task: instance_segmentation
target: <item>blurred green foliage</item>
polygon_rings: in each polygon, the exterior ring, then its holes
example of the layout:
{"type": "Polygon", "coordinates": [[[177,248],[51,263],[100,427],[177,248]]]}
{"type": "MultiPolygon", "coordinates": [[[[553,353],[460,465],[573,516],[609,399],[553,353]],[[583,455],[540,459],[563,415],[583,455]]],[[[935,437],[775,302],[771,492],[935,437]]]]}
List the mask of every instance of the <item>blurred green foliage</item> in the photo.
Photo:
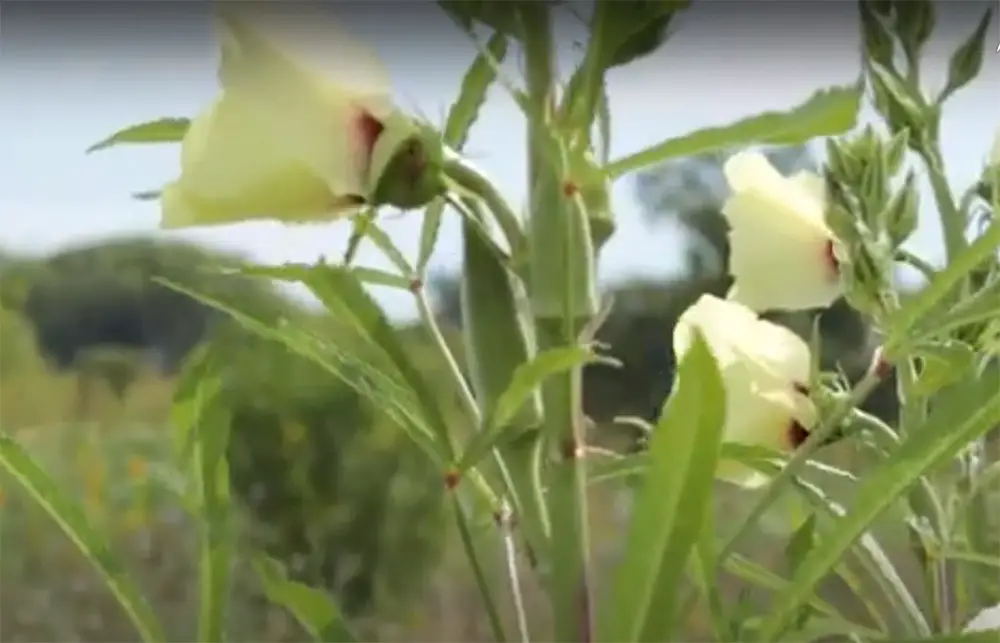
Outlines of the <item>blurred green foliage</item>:
{"type": "MultiPolygon", "coordinates": [[[[128,406],[151,371],[167,379],[193,347],[204,341],[215,343],[226,357],[225,395],[232,412],[230,471],[235,490],[249,511],[249,540],[287,562],[295,576],[335,591],[345,609],[355,614],[400,607],[413,592],[423,586],[444,546],[441,477],[399,430],[348,387],[277,344],[264,341],[156,281],[162,279],[196,288],[218,299],[267,318],[314,315],[312,311],[265,282],[221,274],[222,269],[236,265],[239,259],[183,244],[134,239],[104,243],[60,253],[48,259],[9,258],[0,265],[0,289],[11,306],[0,309],[3,390],[8,403],[0,404],[0,420],[14,428],[38,424],[41,433],[55,418],[34,411],[56,404],[55,382],[68,381],[65,406],[57,421],[75,423],[95,418],[102,424],[121,422],[111,403],[128,406]],[[38,392],[30,404],[15,404],[13,391],[29,387],[38,392]],[[45,374],[43,379],[29,382],[29,368],[45,374]]],[[[170,441],[165,424],[169,395],[160,395],[160,405],[142,420],[158,426],[164,440],[170,441]]],[[[87,490],[90,473],[80,473],[75,486],[87,490]]],[[[95,499],[92,508],[110,509],[95,499]]],[[[414,349],[419,351],[421,338],[414,337],[414,349]]]]}
{"type": "MultiPolygon", "coordinates": [[[[381,640],[483,640],[487,630],[464,563],[455,553],[454,537],[443,516],[441,475],[380,412],[317,366],[243,330],[154,280],[163,277],[266,319],[314,315],[312,310],[266,281],[241,278],[219,270],[239,263],[239,258],[180,243],[128,238],[70,250],[45,259],[0,252],[0,422],[52,465],[81,496],[92,515],[108,524],[157,610],[174,629],[195,621],[197,548],[194,527],[181,511],[167,422],[175,370],[199,341],[215,342],[226,356],[224,392],[233,411],[229,454],[233,486],[245,506],[247,543],[266,548],[299,578],[334,590],[345,609],[374,624],[381,640]]],[[[725,191],[718,157],[704,157],[651,169],[636,184],[650,226],[670,221],[683,238],[671,277],[620,283],[611,288],[616,306],[598,335],[623,367],[592,366],[585,371],[586,409],[599,428],[593,439],[618,446],[638,445],[639,436],[613,425],[615,416],[632,415],[654,419],[673,379],[672,329],[684,308],[704,292],[722,294],[728,289],[726,228],[720,210],[725,191]]],[[[0,479],[0,503],[5,503],[0,537],[19,552],[0,561],[0,637],[4,640],[128,640],[132,632],[83,560],[28,502],[3,496],[8,486],[0,479]],[[46,619],[47,602],[66,606],[67,619],[46,619]]],[[[838,303],[818,319],[824,340],[823,361],[856,377],[863,371],[878,340],[862,317],[838,303]]],[[[242,562],[234,577],[233,639],[302,640],[302,633],[282,614],[265,604],[242,562]]],[[[458,277],[440,274],[432,283],[446,339],[461,361],[458,277]]],[[[597,549],[612,551],[619,532],[615,490],[594,488],[597,549]]],[[[438,358],[420,327],[398,328],[416,364],[437,382],[438,358]]],[[[869,410],[890,420],[897,410],[891,380],[868,401],[869,410]]],[[[804,150],[779,150],[773,161],[783,170],[810,166],[804,150]]],[[[806,336],[814,318],[807,313],[777,320],[806,336]]],[[[778,511],[765,528],[785,532],[797,508],[778,511]]],[[[746,503],[736,492],[723,496],[719,511],[731,512],[746,503]]],[[[316,316],[316,333],[344,333],[344,329],[316,316]]],[[[829,449],[834,459],[856,457],[848,443],[829,449]]],[[[692,638],[705,630],[697,612],[687,626],[692,638]]],[[[453,390],[439,391],[447,411],[457,408],[453,390]]],[[[195,632],[175,629],[172,638],[189,641],[195,632]]],[[[767,538],[750,548],[770,551],[767,538]]]]}

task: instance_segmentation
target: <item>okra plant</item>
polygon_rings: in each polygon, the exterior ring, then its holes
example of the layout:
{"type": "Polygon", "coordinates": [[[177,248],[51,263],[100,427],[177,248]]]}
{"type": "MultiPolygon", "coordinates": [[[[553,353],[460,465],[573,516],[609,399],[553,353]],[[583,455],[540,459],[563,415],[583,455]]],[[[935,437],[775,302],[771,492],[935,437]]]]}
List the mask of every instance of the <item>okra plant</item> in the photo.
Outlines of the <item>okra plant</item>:
{"type": "MultiPolygon", "coordinates": [[[[220,93],[200,114],[140,124],[115,133],[93,149],[129,143],[181,143],[179,174],[159,192],[163,228],[222,225],[254,219],[353,225],[351,246],[343,262],[245,267],[244,274],[302,283],[324,304],[331,320],[353,330],[352,342],[337,342],[293,322],[271,325],[174,284],[179,289],[318,364],[375,402],[439,469],[496,641],[675,641],[686,611],[698,600],[707,605],[715,640],[996,640],[1000,623],[986,608],[1000,602],[996,488],[1000,475],[995,436],[1000,420],[1000,377],[996,357],[1000,280],[996,251],[1000,241],[1000,139],[976,184],[956,192],[946,179],[939,126],[943,106],[981,71],[991,10],[952,55],[945,89],[932,96],[921,88],[921,53],[935,26],[935,5],[924,0],[859,2],[863,50],[857,83],[820,89],[801,105],[678,136],[616,159],[609,158],[610,113],[605,76],[659,49],[690,5],[686,0],[596,1],[583,55],[567,78],[560,73],[552,31],[563,3],[442,0],[437,4],[477,47],[458,96],[440,129],[398,107],[378,59],[317,7],[219,3],[220,93]],[[602,300],[596,284],[601,249],[616,229],[611,184],[665,159],[731,149],[724,171],[731,193],[722,210],[729,227],[731,289],[725,298],[703,295],[683,314],[672,334],[678,365],[673,385],[643,454],[619,454],[590,448],[581,373],[588,364],[610,361],[594,338],[613,302],[602,300]],[[462,148],[490,89],[509,93],[524,114],[528,196],[526,212],[518,212],[485,173],[464,158],[462,148]],[[816,366],[817,336],[804,338],[760,316],[769,311],[821,311],[842,297],[864,314],[882,341],[870,368],[858,382],[816,366]],[[450,372],[464,418],[458,427],[445,421],[438,397],[365,287],[369,284],[408,289],[450,372]],[[424,287],[442,218],[461,217],[461,275],[465,369],[442,337],[424,287]],[[595,585],[588,528],[588,485],[617,477],[636,483],[621,558],[606,583],[595,585]],[[783,493],[802,497],[811,512],[792,535],[793,563],[787,578],[759,571],[734,550],[783,493]],[[905,584],[870,528],[874,520],[902,503],[925,587],[905,584]],[[919,220],[918,182],[927,177],[948,253],[944,266],[935,266],[904,247],[919,220]],[[825,137],[827,156],[822,173],[783,176],[754,147],[803,143],[825,137]],[[721,542],[711,521],[715,484],[741,485],[755,500],[744,525],[721,542]],[[718,574],[736,569],[774,594],[766,613],[746,616],[719,592],[718,574]],[[383,207],[423,218],[418,257],[406,257],[378,225],[383,207]],[[859,474],[816,461],[817,450],[835,439],[852,440],[876,454],[876,464],[859,474]],[[818,598],[817,585],[832,574],[846,579],[871,614],[863,623],[818,598]],[[893,426],[859,410],[860,402],[895,370],[901,414],[893,426]],[[521,573],[535,574],[551,605],[551,629],[531,621],[524,609],[521,573]],[[510,563],[505,584],[486,577],[479,541],[485,523],[510,563]],[[354,251],[363,241],[377,245],[395,269],[387,272],[353,265],[354,251]],[[830,500],[816,472],[850,480],[855,493],[847,507],[830,500]],[[927,281],[917,294],[901,293],[892,275],[901,264],[917,268],[927,281]],[[859,107],[871,99],[882,122],[859,129],[859,107]],[[499,593],[511,593],[517,618],[505,623],[497,606],[499,593]],[[524,77],[510,78],[502,62],[516,54],[524,77]]],[[[174,420],[191,484],[186,501],[204,523],[200,641],[223,641],[232,522],[219,407],[214,403],[223,357],[208,347],[194,358],[178,391],[174,420]]],[[[0,460],[98,566],[145,640],[162,640],[162,628],[101,535],[11,438],[3,438],[0,460]]],[[[256,563],[268,598],[287,607],[318,640],[350,640],[350,627],[326,594],[287,578],[279,563],[259,556],[256,563]]]]}

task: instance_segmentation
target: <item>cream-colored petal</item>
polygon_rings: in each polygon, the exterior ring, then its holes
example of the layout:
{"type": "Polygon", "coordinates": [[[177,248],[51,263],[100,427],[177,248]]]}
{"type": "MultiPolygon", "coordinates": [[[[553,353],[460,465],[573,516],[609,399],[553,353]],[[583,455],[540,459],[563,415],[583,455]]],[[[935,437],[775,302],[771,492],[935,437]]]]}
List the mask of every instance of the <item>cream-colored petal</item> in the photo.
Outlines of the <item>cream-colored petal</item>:
{"type": "Polygon", "coordinates": [[[759,318],[749,307],[707,294],[702,296],[682,313],[674,329],[674,344],[675,354],[679,360],[690,346],[691,328],[698,328],[703,334],[721,368],[734,361],[750,362],[767,371],[780,381],[788,383],[808,384],[810,378],[812,362],[809,345],[789,329],[759,318]]]}
{"type": "MultiPolygon", "coordinates": [[[[794,417],[784,401],[773,396],[762,395],[758,387],[759,372],[745,364],[736,363],[722,371],[724,388],[726,392],[726,420],[723,432],[723,441],[750,446],[762,446],[781,452],[789,451],[788,432],[794,417]]],[[[759,487],[768,481],[768,477],[737,461],[721,460],[716,473],[718,478],[749,488],[759,487]]]]}
{"type": "Polygon", "coordinates": [[[755,193],[734,194],[722,207],[730,226],[730,245],[729,272],[734,278],[740,302],[757,311],[774,310],[799,310],[829,306],[842,293],[839,277],[829,259],[828,247],[833,237],[826,229],[804,223],[801,217],[783,214],[780,201],[768,200],[755,193]]]}
{"type": "Polygon", "coordinates": [[[963,631],[967,633],[969,632],[988,631],[994,629],[1000,629],[1000,604],[985,608],[969,621],[963,631]]]}
{"type": "Polygon", "coordinates": [[[756,310],[797,310],[829,306],[840,294],[841,286],[829,256],[828,245],[838,243],[825,222],[824,187],[821,178],[804,171],[791,178],[783,177],[761,153],[744,152],[733,156],[725,165],[724,172],[733,193],[722,208],[730,228],[730,272],[736,283],[729,297],[756,310]]]}
{"type": "Polygon", "coordinates": [[[162,226],[171,228],[223,224],[255,219],[271,219],[292,222],[327,220],[344,214],[342,199],[330,193],[325,183],[297,159],[285,153],[259,124],[253,113],[237,100],[225,94],[192,122],[183,142],[181,152],[182,175],[165,190],[162,199],[162,226]]]}
{"type": "Polygon", "coordinates": [[[814,173],[803,170],[790,177],[790,180],[801,188],[809,195],[817,201],[821,203],[825,203],[826,195],[826,187],[822,178],[814,173]]]}
{"type": "Polygon", "coordinates": [[[991,151],[990,158],[990,163],[993,165],[1000,165],[1000,128],[998,128],[996,134],[993,146],[991,151]]]}
{"type": "Polygon", "coordinates": [[[724,165],[723,171],[729,186],[734,194],[753,194],[777,207],[781,215],[798,217],[820,229],[826,230],[823,198],[817,198],[814,184],[805,180],[794,181],[780,174],[763,154],[756,152],[740,152],[731,157],[724,165]]]}
{"type": "Polygon", "coordinates": [[[365,112],[380,121],[393,110],[385,70],[372,54],[348,35],[330,12],[329,5],[318,3],[296,4],[294,10],[271,3],[243,3],[222,11],[221,18],[224,43],[234,53],[224,56],[220,76],[227,91],[237,95],[258,111],[264,126],[285,146],[327,182],[331,191],[337,194],[365,194],[368,150],[357,125],[365,112]]]}
{"type": "MultiPolygon", "coordinates": [[[[726,394],[726,421],[723,440],[748,445],[764,446],[777,451],[787,451],[790,447],[789,430],[794,420],[809,429],[815,422],[815,409],[807,396],[796,390],[797,386],[808,384],[811,367],[811,358],[808,345],[791,331],[759,318],[743,305],[704,294],[681,315],[674,333],[674,350],[679,360],[688,351],[695,328],[701,332],[718,363],[726,394]]],[[[716,476],[746,487],[759,486],[767,481],[766,477],[739,462],[721,462],[716,476]]]]}

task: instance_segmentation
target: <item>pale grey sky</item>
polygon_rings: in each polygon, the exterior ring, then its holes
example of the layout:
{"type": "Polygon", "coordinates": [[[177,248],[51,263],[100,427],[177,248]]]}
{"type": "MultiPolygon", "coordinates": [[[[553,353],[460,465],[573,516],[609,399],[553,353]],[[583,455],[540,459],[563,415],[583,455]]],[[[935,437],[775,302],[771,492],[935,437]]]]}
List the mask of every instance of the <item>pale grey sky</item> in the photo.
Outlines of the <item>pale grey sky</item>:
{"type": "MultiPolygon", "coordinates": [[[[67,4],[29,3],[64,9],[32,9],[21,3],[4,3],[0,35],[0,82],[5,89],[0,106],[0,247],[34,253],[47,252],[111,236],[159,233],[157,204],[132,200],[131,193],[160,187],[177,172],[178,145],[125,147],[89,156],[83,150],[121,126],[165,116],[191,116],[216,93],[216,53],[205,3],[168,3],[159,13],[187,4],[185,19],[170,21],[123,9],[152,3],[107,3],[114,11],[97,9],[104,3],[75,3],[88,9],[66,9],[67,4]]],[[[672,40],[656,55],[611,74],[608,82],[613,115],[613,158],[700,127],[722,124],[767,109],[781,109],[803,100],[820,87],[851,82],[858,74],[858,41],[854,3],[724,3],[701,0],[680,19],[672,40]]],[[[391,73],[399,102],[429,115],[444,114],[475,49],[432,5],[420,6],[419,23],[406,27],[405,16],[417,3],[371,1],[367,12],[347,3],[342,19],[379,52],[391,73]]],[[[982,77],[958,94],[946,109],[941,131],[951,180],[963,188],[978,176],[1000,120],[1000,61],[990,37],[982,77]]],[[[263,262],[311,261],[321,254],[337,257],[345,246],[350,226],[342,224],[288,227],[270,223],[257,223],[171,234],[217,247],[242,251],[263,262]]],[[[666,228],[649,230],[642,224],[631,181],[625,177],[615,185],[614,202],[620,229],[606,248],[602,265],[606,282],[636,275],[665,275],[676,268],[677,236],[666,228]]],[[[466,151],[489,173],[517,206],[523,203],[525,170],[523,120],[512,101],[496,88],[473,131],[466,151]]],[[[943,84],[948,55],[973,27],[987,4],[953,1],[927,53],[925,84],[934,90],[943,84]]],[[[939,231],[926,189],[923,219],[912,247],[936,260],[941,257],[939,231]]],[[[393,216],[383,224],[405,251],[415,253],[421,215],[393,216]]],[[[454,219],[444,225],[433,266],[438,269],[457,268],[458,226],[454,219]]],[[[571,41],[583,39],[582,26],[570,19],[559,22],[565,70],[577,58],[571,41]]],[[[375,293],[393,315],[409,315],[412,310],[409,294],[377,289],[375,293]]],[[[386,267],[376,251],[366,245],[359,262],[386,267]]]]}

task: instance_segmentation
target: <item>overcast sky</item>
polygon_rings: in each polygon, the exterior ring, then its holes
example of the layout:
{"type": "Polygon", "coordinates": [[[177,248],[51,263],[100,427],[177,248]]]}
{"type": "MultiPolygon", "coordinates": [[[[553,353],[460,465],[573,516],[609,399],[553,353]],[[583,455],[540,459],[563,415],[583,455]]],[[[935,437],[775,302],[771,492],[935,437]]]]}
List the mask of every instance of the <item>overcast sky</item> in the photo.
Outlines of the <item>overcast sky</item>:
{"type": "MultiPolygon", "coordinates": [[[[158,233],[158,205],[131,199],[130,193],[159,188],[178,171],[178,146],[123,147],[87,157],[85,148],[122,126],[164,116],[192,116],[216,93],[216,58],[207,2],[4,2],[0,19],[0,82],[5,89],[0,105],[0,247],[39,254],[112,236],[158,233]]],[[[780,109],[803,100],[820,87],[851,82],[859,74],[855,2],[727,2],[700,0],[678,22],[674,38],[656,55],[610,74],[609,87],[613,116],[613,158],[700,127],[722,124],[766,109],[780,109]]],[[[346,24],[374,47],[389,68],[399,103],[427,115],[444,114],[475,49],[430,2],[341,2],[337,11],[346,24]]],[[[949,103],[941,130],[950,178],[963,188],[977,178],[1000,120],[1000,55],[993,53],[1000,34],[995,16],[982,75],[949,103]]],[[[336,256],[344,249],[350,226],[336,224],[295,227],[257,223],[171,234],[248,254],[264,262],[311,261],[321,254],[336,256]]],[[[605,282],[637,275],[665,275],[676,269],[677,236],[668,229],[645,229],[628,177],[615,185],[614,202],[620,229],[606,248],[602,268],[605,282]]],[[[494,90],[466,148],[477,164],[491,175],[517,206],[523,204],[525,166],[522,116],[501,90],[494,90]]],[[[943,84],[948,55],[971,30],[989,3],[953,1],[939,7],[939,27],[926,55],[925,85],[935,90],[943,84]]],[[[912,246],[936,260],[941,257],[940,236],[927,191],[922,223],[912,246]]],[[[444,270],[457,267],[458,227],[453,219],[444,225],[433,267],[444,270]]],[[[383,224],[407,252],[415,252],[421,216],[397,216],[383,224]]],[[[573,42],[584,37],[581,25],[566,15],[558,23],[564,72],[576,58],[573,42]]],[[[408,294],[381,290],[375,293],[394,315],[408,315],[412,309],[408,294]]],[[[361,253],[362,264],[386,266],[370,247],[361,253]]]]}

